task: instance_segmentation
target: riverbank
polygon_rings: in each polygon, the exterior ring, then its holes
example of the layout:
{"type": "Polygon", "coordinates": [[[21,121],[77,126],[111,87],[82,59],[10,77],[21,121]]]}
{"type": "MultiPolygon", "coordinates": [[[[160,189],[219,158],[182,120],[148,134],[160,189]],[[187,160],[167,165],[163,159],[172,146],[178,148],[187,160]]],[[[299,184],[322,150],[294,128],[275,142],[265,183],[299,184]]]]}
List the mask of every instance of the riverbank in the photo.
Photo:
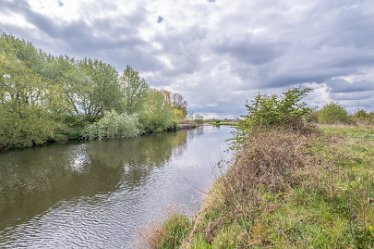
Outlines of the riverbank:
{"type": "MultiPolygon", "coordinates": [[[[0,147],[0,153],[8,151],[17,150],[21,150],[29,148],[42,147],[51,145],[56,144],[66,144],[72,142],[77,142],[90,140],[83,136],[84,128],[70,128],[72,129],[67,129],[60,133],[55,134],[54,137],[49,139],[43,143],[33,143],[27,146],[4,147],[0,147]]],[[[144,131],[138,134],[136,137],[147,135],[153,133],[174,132],[180,130],[193,129],[198,127],[201,125],[193,121],[184,121],[180,122],[169,128],[163,131],[157,132],[146,132],[144,131]]],[[[99,140],[120,139],[126,137],[117,136],[109,138],[104,137],[99,139],[99,140]]],[[[97,139],[92,139],[97,141],[97,139]]]]}
{"type": "Polygon", "coordinates": [[[306,135],[275,131],[258,134],[250,138],[241,151],[237,153],[236,158],[227,173],[217,181],[210,191],[199,214],[191,221],[184,219],[177,215],[173,216],[160,227],[149,240],[149,245],[154,248],[329,248],[369,248],[374,245],[374,175],[373,171],[374,153],[374,126],[357,127],[349,126],[320,126],[320,132],[306,135]]]}
{"type": "Polygon", "coordinates": [[[207,124],[212,125],[218,126],[222,125],[231,126],[237,126],[239,125],[239,121],[211,121],[207,122],[207,124]]]}

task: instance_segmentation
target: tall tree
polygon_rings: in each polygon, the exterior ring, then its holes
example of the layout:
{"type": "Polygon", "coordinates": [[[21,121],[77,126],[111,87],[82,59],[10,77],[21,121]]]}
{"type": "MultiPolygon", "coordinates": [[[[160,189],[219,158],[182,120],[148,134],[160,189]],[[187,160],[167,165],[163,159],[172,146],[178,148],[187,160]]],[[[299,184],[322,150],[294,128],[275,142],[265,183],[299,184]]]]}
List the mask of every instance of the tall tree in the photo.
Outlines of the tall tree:
{"type": "Polygon", "coordinates": [[[175,123],[173,111],[171,104],[167,101],[165,99],[164,93],[155,89],[149,89],[148,93],[144,103],[144,107],[140,115],[140,119],[146,131],[151,132],[156,132],[163,131],[170,127],[175,123]]]}
{"type": "Polygon", "coordinates": [[[26,146],[43,143],[54,134],[54,132],[59,126],[50,110],[50,103],[47,97],[48,95],[53,98],[52,90],[42,76],[38,72],[42,69],[44,61],[44,55],[34,48],[31,44],[12,36],[2,35],[0,39],[0,139],[0,147],[26,146]]]}
{"type": "Polygon", "coordinates": [[[86,59],[79,62],[79,68],[83,74],[82,90],[79,95],[78,102],[79,109],[83,110],[84,114],[90,116],[94,121],[103,116],[104,112],[113,109],[118,109],[121,96],[120,92],[120,88],[118,80],[118,75],[115,69],[110,65],[98,60],[86,59]]]}
{"type": "Polygon", "coordinates": [[[127,66],[120,78],[121,91],[123,96],[124,108],[125,112],[129,114],[137,113],[141,111],[143,106],[144,101],[149,87],[145,80],[138,75],[140,74],[129,66],[127,66]]]}
{"type": "Polygon", "coordinates": [[[186,117],[187,113],[187,101],[185,101],[182,95],[178,93],[173,93],[172,96],[172,103],[173,107],[174,107],[182,112],[184,117],[186,117]]]}

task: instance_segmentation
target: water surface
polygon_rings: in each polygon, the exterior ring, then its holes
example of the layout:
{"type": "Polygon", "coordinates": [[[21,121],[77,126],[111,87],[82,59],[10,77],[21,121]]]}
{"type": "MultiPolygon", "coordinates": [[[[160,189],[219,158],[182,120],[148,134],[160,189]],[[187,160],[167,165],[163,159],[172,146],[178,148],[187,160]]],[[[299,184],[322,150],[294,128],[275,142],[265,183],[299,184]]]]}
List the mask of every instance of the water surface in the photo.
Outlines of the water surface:
{"type": "Polygon", "coordinates": [[[198,209],[201,202],[202,193],[207,191],[218,173],[212,169],[219,160],[228,160],[230,157],[225,140],[231,136],[230,127],[216,127],[206,126],[191,130],[145,136],[133,139],[120,139],[63,145],[55,145],[18,151],[0,153],[0,248],[132,248],[139,236],[139,230],[150,222],[163,218],[170,207],[181,207],[188,213],[198,209]]]}

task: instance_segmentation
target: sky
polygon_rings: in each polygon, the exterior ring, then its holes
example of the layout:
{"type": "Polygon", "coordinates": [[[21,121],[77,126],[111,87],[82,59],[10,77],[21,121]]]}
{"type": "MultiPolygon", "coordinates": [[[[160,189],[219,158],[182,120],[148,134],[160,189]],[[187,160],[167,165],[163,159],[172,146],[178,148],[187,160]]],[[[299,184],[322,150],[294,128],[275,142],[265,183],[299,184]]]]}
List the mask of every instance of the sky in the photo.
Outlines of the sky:
{"type": "Polygon", "coordinates": [[[320,107],[330,102],[341,104],[352,113],[362,107],[368,111],[374,111],[374,2],[370,0],[313,0],[309,1],[291,0],[236,0],[134,0],[130,1],[118,0],[102,1],[86,0],[0,0],[0,31],[24,38],[43,50],[56,55],[63,54],[80,59],[85,57],[98,58],[112,65],[121,73],[128,64],[142,75],[152,87],[180,93],[187,99],[190,114],[201,114],[206,117],[232,118],[246,113],[244,104],[258,94],[279,94],[294,86],[308,86],[315,90],[304,100],[312,107],[320,107]]]}

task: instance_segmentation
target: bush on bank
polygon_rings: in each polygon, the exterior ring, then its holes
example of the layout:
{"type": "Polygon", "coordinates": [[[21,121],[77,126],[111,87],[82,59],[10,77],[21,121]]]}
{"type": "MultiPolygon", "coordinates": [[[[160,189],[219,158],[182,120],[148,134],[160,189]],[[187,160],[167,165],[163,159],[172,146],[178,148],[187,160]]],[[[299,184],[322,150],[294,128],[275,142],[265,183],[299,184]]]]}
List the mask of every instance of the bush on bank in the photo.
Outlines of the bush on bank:
{"type": "Polygon", "coordinates": [[[95,122],[87,126],[83,132],[82,137],[89,140],[107,138],[122,137],[126,138],[138,136],[141,132],[139,120],[137,115],[119,114],[115,111],[110,111],[105,114],[103,118],[102,118],[97,122],[95,122]]]}
{"type": "Polygon", "coordinates": [[[326,105],[318,112],[318,122],[322,124],[337,124],[341,123],[346,124],[350,122],[350,118],[347,111],[340,105],[335,103],[331,103],[326,105]]]}

